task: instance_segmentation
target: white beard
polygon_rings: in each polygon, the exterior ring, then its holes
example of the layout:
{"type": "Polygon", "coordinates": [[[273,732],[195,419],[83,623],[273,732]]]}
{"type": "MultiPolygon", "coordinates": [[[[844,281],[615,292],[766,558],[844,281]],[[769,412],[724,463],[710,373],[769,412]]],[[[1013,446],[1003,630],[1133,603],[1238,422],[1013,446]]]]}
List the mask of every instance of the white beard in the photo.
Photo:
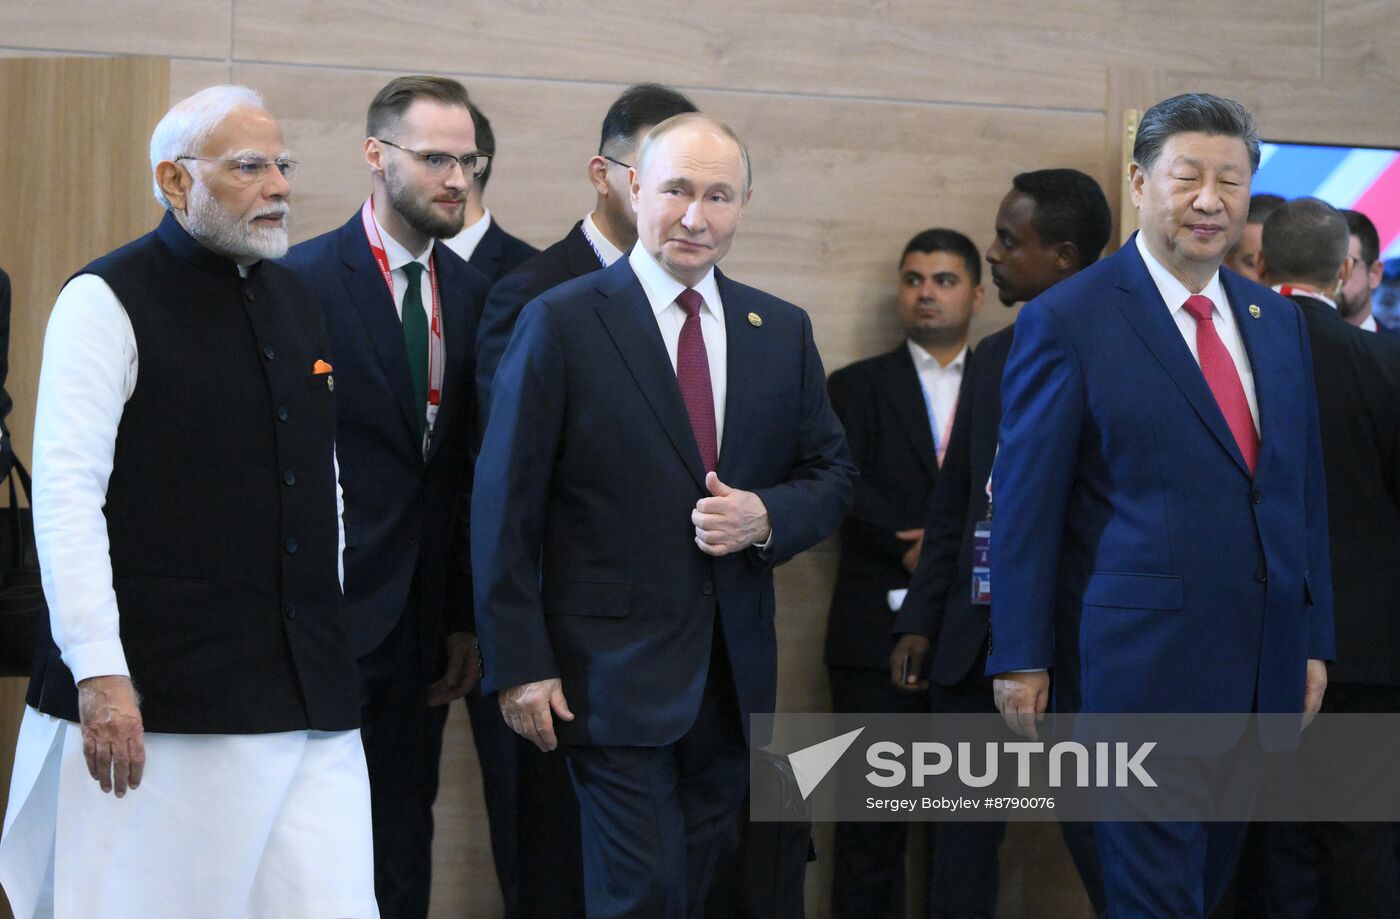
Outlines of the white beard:
{"type": "Polygon", "coordinates": [[[257,226],[252,223],[254,218],[275,214],[287,215],[287,204],[281,203],[267,206],[245,220],[228,213],[201,182],[195,182],[190,189],[186,218],[188,232],[209,248],[237,262],[282,258],[289,248],[288,235],[285,223],[281,226],[257,226]]]}

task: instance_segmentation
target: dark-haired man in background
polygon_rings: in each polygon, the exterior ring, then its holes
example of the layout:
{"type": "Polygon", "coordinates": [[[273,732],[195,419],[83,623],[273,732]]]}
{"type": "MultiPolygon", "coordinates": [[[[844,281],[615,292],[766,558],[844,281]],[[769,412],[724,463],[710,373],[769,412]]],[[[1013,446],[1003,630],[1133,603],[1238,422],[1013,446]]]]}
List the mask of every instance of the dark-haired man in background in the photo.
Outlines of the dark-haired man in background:
{"type": "Polygon", "coordinates": [[[610,106],[603,121],[598,152],[586,164],[587,175],[596,192],[596,207],[573,227],[565,237],[525,263],[494,288],[483,314],[477,345],[477,383],[483,421],[487,418],[493,376],[521,310],[531,299],[565,281],[605,268],[624,256],[637,239],[636,218],[631,202],[627,171],[634,163],[641,140],[651,127],[675,115],[698,110],[689,99],[674,90],[653,82],[630,86],[610,106]]]}
{"type": "MultiPolygon", "coordinates": [[[[1351,325],[1339,310],[1342,289],[1356,273],[1348,247],[1357,244],[1348,217],[1317,198],[1299,198],[1278,206],[1264,225],[1262,267],[1268,282],[1301,307],[1311,342],[1326,481],[1338,659],[1330,667],[1322,711],[1355,714],[1400,712],[1400,555],[1400,343],[1390,336],[1372,336],[1351,325]]],[[[1268,852],[1267,916],[1329,919],[1400,915],[1400,899],[1389,823],[1255,824],[1268,852]]],[[[1343,751],[1333,750],[1328,767],[1350,777],[1357,788],[1386,787],[1391,776],[1362,774],[1364,763],[1342,761],[1343,751]]],[[[1304,745],[1320,741],[1305,734],[1304,745]]]]}
{"type": "MultiPolygon", "coordinates": [[[[906,599],[892,626],[900,638],[890,658],[890,680],[907,692],[929,690],[933,712],[995,713],[991,681],[985,674],[989,605],[972,597],[974,530],[989,514],[988,484],[996,451],[1001,409],[1001,378],[1015,333],[1014,324],[981,340],[965,376],[944,464],[924,528],[924,547],[906,599]]],[[[985,254],[1001,301],[1006,307],[1032,300],[1057,283],[1096,262],[1111,234],[1111,215],[1106,198],[1096,180],[1074,169],[1048,169],[1017,175],[997,212],[994,241],[985,254]]],[[[998,886],[998,850],[1005,833],[1005,824],[981,822],[936,824],[929,892],[931,917],[994,917],[998,886]]],[[[1097,913],[1104,911],[1101,877],[1091,836],[1083,825],[1062,825],[1066,840],[1097,913]]]]}
{"type": "MultiPolygon", "coordinates": [[[[1141,228],[1117,253],[1045,292],[1022,311],[1003,381],[1003,413],[993,486],[991,635],[987,666],[998,707],[1012,729],[1035,739],[1037,718],[1053,703],[1058,711],[1149,713],[1300,713],[1299,727],[1318,710],[1326,682],[1325,660],[1334,659],[1326,500],[1317,412],[1306,329],[1295,304],[1219,265],[1243,229],[1260,146],[1252,117],[1239,103],[1206,94],[1186,94],[1153,105],[1139,122],[1129,185],[1141,228]]],[[[1113,919],[1204,917],[1220,900],[1238,855],[1243,826],[1198,820],[1102,822],[1093,825],[1113,919]]],[[[1241,752],[1296,744],[1297,726],[1290,737],[1242,730],[1237,737],[1199,738],[1189,768],[1212,783],[1243,782],[1241,752]]],[[[1159,782],[1170,782],[1174,759],[1159,755],[1159,782]]]]}
{"type": "Polygon", "coordinates": [[[466,213],[462,230],[452,238],[444,240],[444,244],[478,270],[493,283],[540,251],[528,243],[506,232],[484,204],[484,191],[491,177],[496,151],[495,136],[489,119],[473,101],[469,106],[475,132],[477,149],[489,158],[482,173],[473,179],[466,201],[466,213]]]}
{"type": "MultiPolygon", "coordinates": [[[[545,753],[518,737],[504,722],[493,694],[478,704],[469,696],[468,707],[481,764],[484,794],[490,816],[493,856],[509,916],[561,919],[584,915],[582,862],[578,809],[573,787],[559,752],[545,753]]],[[[697,110],[693,104],[680,93],[652,82],[630,86],[610,106],[602,124],[599,152],[587,161],[587,175],[596,192],[596,206],[561,239],[494,284],[484,310],[476,344],[478,411],[483,428],[487,420],[493,376],[524,304],[563,282],[605,268],[623,256],[636,240],[636,214],[632,207],[627,175],[643,136],[654,125],[674,115],[697,110]]]]}
{"type": "Polygon", "coordinates": [[[1252,281],[1263,282],[1263,276],[1259,266],[1259,256],[1262,246],[1262,226],[1276,207],[1284,203],[1285,199],[1277,194],[1262,193],[1251,196],[1247,218],[1241,238],[1228,250],[1224,259],[1224,265],[1252,281]]]}
{"type": "Polygon", "coordinates": [[[1341,210],[1349,230],[1348,255],[1352,261],[1336,301],[1339,314],[1352,325],[1371,332],[1390,332],[1391,330],[1379,325],[1372,312],[1372,305],[1375,293],[1382,281],[1385,267],[1380,257],[1379,236],[1375,225],[1366,215],[1354,210],[1341,210]]]}
{"type": "Polygon", "coordinates": [[[477,148],[467,92],[457,81],[429,76],[397,77],[380,90],[368,109],[364,155],[372,176],[372,196],[342,227],[294,247],[285,262],[306,280],[325,317],[335,365],[338,451],[346,510],[345,594],[351,643],[360,665],[363,732],[373,803],[376,893],[384,919],[426,918],[430,893],[432,822],[445,705],[473,688],[479,674],[474,650],[467,522],[475,423],[473,340],[489,282],[439,241],[455,236],[463,225],[468,187],[488,161],[477,148]]]}
{"type": "MultiPolygon", "coordinates": [[[[854,508],[842,525],[839,569],[829,616],[825,650],[834,712],[927,712],[927,697],[892,689],[885,675],[892,644],[890,620],[918,559],[922,540],[921,525],[943,461],[968,355],[968,330],[983,299],[980,258],[974,245],[965,235],[949,229],[928,229],[909,239],[898,265],[898,319],[906,338],[893,351],[856,362],[831,374],[828,386],[831,402],[846,431],[853,458],[860,471],[854,508]]],[[[906,824],[839,822],[835,830],[832,916],[868,919],[903,915],[906,824]]]]}

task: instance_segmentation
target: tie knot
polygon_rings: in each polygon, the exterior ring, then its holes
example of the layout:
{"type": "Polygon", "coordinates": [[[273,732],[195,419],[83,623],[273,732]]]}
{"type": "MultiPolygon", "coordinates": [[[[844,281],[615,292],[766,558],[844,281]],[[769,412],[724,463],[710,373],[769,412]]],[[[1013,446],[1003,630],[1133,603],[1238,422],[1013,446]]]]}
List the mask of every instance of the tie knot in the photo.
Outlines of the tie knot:
{"type": "Polygon", "coordinates": [[[678,295],[676,300],[690,317],[697,317],[703,304],[703,297],[699,292],[691,288],[687,288],[678,295]]]}
{"type": "Polygon", "coordinates": [[[417,288],[424,268],[422,264],[416,261],[411,261],[402,266],[402,269],[405,273],[410,288],[417,288]]]}
{"type": "Polygon", "coordinates": [[[1192,295],[1186,300],[1184,307],[1198,322],[1212,319],[1214,307],[1213,302],[1207,297],[1200,295],[1192,295]]]}

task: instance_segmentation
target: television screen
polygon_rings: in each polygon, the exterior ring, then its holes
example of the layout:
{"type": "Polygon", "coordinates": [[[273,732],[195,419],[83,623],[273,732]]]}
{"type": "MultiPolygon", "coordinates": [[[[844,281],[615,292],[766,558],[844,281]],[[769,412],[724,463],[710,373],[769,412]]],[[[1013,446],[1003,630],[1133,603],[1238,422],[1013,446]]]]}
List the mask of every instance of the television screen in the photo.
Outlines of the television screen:
{"type": "Polygon", "coordinates": [[[1383,283],[1373,297],[1373,312],[1378,321],[1393,328],[1400,328],[1400,150],[1266,142],[1261,145],[1261,163],[1252,185],[1252,193],[1272,193],[1288,198],[1311,196],[1324,200],[1336,207],[1356,210],[1368,216],[1377,228],[1380,242],[1380,257],[1386,264],[1383,283]]]}

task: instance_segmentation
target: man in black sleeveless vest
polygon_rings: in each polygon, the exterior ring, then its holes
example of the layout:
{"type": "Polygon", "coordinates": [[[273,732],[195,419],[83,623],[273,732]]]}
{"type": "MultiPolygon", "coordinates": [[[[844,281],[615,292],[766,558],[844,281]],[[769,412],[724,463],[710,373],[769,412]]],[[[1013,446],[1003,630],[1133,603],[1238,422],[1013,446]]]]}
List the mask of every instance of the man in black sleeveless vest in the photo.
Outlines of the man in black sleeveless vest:
{"type": "Polygon", "coordinates": [[[84,267],[61,292],[48,326],[35,427],[34,517],[50,620],[41,625],[20,740],[10,829],[0,847],[0,875],[18,915],[178,917],[257,914],[284,917],[374,917],[368,782],[360,736],[357,676],[345,629],[338,574],[341,537],[334,452],[334,375],[322,321],[294,273],[267,260],[286,252],[287,176],[294,170],[277,123],[250,89],[221,85],[176,104],[156,128],[150,145],[155,191],[167,212],[155,231],[84,267]]]}
{"type": "Polygon", "coordinates": [[[446,703],[465,695],[477,681],[467,530],[472,449],[476,440],[473,343],[489,281],[444,244],[462,228],[470,182],[490,159],[478,151],[466,90],[453,79],[409,75],[389,81],[369,105],[364,153],[372,175],[372,197],[341,227],[297,246],[285,262],[304,279],[323,315],[337,371],[338,448],[345,496],[347,622],[352,650],[360,662],[363,734],[372,791],[376,893],[384,919],[426,919],[430,894],[432,816],[446,703]]]}

